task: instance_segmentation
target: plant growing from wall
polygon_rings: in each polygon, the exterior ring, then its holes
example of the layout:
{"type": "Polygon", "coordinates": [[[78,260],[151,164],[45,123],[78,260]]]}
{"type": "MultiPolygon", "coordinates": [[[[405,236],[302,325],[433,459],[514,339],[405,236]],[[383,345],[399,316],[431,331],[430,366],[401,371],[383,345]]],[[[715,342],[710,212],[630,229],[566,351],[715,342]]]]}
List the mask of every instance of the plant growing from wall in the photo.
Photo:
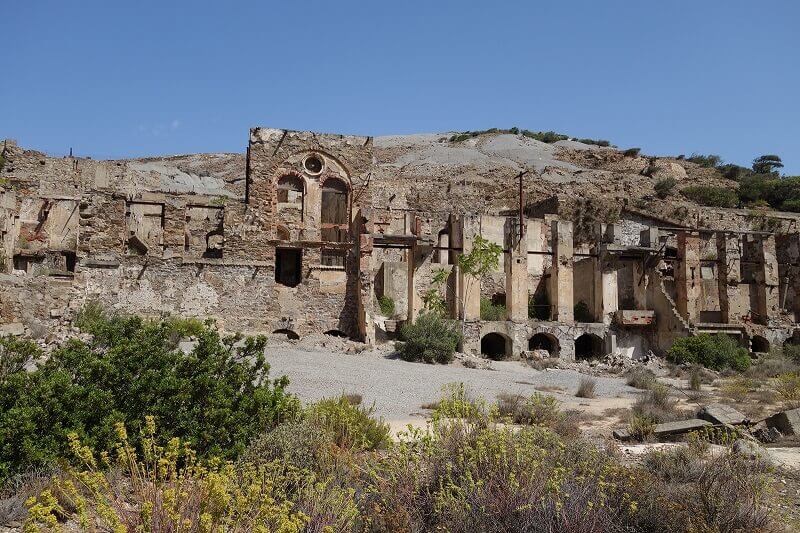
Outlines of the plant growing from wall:
{"type": "Polygon", "coordinates": [[[482,278],[488,273],[498,268],[500,255],[503,253],[502,247],[478,235],[474,240],[472,248],[469,253],[458,256],[458,267],[465,276],[464,291],[464,296],[461,302],[462,314],[462,328],[466,321],[466,313],[463,305],[465,301],[469,301],[469,296],[473,290],[477,289],[479,292],[482,278]]]}
{"type": "Polygon", "coordinates": [[[380,311],[383,316],[391,318],[395,315],[396,308],[394,300],[390,297],[385,295],[379,298],[378,301],[380,311]]]}
{"type": "Polygon", "coordinates": [[[431,287],[423,293],[422,298],[424,309],[442,316],[446,315],[447,307],[445,297],[442,296],[442,288],[446,282],[449,272],[444,269],[435,269],[431,281],[431,287]]]}

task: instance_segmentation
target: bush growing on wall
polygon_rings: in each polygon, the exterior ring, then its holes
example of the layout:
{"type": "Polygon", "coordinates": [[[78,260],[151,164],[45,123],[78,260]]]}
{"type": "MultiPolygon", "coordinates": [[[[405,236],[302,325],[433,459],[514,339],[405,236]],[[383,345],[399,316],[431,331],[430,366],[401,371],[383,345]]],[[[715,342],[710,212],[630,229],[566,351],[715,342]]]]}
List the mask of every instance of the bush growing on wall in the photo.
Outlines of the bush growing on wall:
{"type": "Polygon", "coordinates": [[[717,370],[728,368],[740,371],[748,370],[751,360],[747,350],[737,344],[735,340],[726,335],[719,333],[715,335],[701,334],[676,340],[668,352],[668,357],[676,363],[688,363],[699,364],[717,370]]]}
{"type": "Polygon", "coordinates": [[[381,314],[387,317],[393,317],[396,309],[394,300],[390,297],[385,295],[380,297],[378,301],[381,314]]]}
{"type": "Polygon", "coordinates": [[[506,320],[507,312],[506,306],[502,304],[494,304],[489,298],[481,297],[480,302],[480,316],[481,320],[496,321],[506,320]]]}
{"type": "Polygon", "coordinates": [[[440,314],[433,312],[424,312],[419,315],[413,324],[405,323],[401,329],[401,337],[403,341],[400,347],[400,354],[403,359],[409,361],[423,361],[427,363],[440,363],[445,364],[453,360],[455,351],[462,339],[462,335],[457,324],[444,318],[440,314]]]}
{"type": "Polygon", "coordinates": [[[24,467],[48,465],[65,452],[68,433],[73,432],[94,449],[106,450],[112,441],[115,424],[121,422],[137,434],[143,415],[154,415],[165,438],[179,437],[190,443],[200,454],[231,458],[238,456],[253,437],[268,427],[295,415],[299,401],[285,391],[288,379],[269,380],[269,367],[264,358],[265,337],[241,339],[237,336],[222,338],[214,326],[202,325],[195,348],[188,354],[176,349],[176,333],[168,322],[154,322],[135,317],[98,318],[96,314],[88,322],[93,339],[88,342],[72,339],[54,352],[46,362],[33,372],[16,371],[0,382],[0,479],[24,467]]]}

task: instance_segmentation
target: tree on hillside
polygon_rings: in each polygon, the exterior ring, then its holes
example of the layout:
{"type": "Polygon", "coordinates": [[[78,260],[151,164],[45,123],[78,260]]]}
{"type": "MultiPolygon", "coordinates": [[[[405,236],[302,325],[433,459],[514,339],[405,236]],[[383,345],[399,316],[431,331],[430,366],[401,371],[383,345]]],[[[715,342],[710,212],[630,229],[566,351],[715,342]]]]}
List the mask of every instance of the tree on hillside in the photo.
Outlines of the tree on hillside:
{"type": "Polygon", "coordinates": [[[769,154],[767,155],[763,155],[753,160],[752,167],[753,171],[758,174],[777,174],[777,169],[782,168],[784,166],[779,155],[769,154]]]}

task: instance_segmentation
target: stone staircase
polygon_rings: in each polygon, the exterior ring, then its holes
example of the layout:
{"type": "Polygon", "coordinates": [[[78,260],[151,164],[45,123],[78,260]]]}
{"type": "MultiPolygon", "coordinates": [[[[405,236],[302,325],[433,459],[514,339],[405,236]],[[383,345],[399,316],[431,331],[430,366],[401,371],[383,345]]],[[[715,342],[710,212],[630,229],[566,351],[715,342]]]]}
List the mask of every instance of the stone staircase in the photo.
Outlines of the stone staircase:
{"type": "Polygon", "coordinates": [[[657,282],[658,292],[660,292],[669,304],[668,306],[677,322],[682,325],[686,332],[691,333],[692,329],[689,323],[677,310],[676,303],[670,295],[665,285],[665,280],[663,275],[657,271],[654,271],[657,282]]]}

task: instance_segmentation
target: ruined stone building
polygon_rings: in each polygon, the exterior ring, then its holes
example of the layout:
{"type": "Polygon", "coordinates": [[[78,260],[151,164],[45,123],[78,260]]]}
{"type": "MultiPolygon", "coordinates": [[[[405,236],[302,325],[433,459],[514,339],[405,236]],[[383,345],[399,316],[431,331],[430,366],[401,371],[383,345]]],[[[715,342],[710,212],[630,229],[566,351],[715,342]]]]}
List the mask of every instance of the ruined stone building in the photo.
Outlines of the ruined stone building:
{"type": "Polygon", "coordinates": [[[632,357],[668,348],[675,338],[708,331],[728,333],[756,352],[796,338],[800,244],[796,215],[782,213],[756,214],[743,210],[702,208],[678,197],[658,200],[653,194],[653,180],[665,175],[697,184],[721,179],[687,162],[670,158],[624,157],[619,151],[564,141],[550,145],[518,135],[488,135],[458,143],[441,134],[376,138],[253,128],[245,154],[213,154],[113,161],[47,156],[6,141],[0,181],[0,333],[22,333],[43,339],[64,326],[86,302],[97,301],[111,309],[151,316],[172,315],[212,317],[226,330],[300,337],[327,332],[375,344],[395,336],[399,324],[420,314],[427,290],[439,290],[452,317],[466,316],[465,350],[497,357],[517,357],[527,350],[543,349],[566,360],[618,351],[632,357]],[[471,280],[456,268],[458,254],[469,252],[477,235],[501,245],[504,251],[499,267],[470,291],[471,280]],[[481,299],[505,306],[505,320],[481,320],[481,299]],[[380,316],[380,297],[394,301],[394,316],[380,316]],[[432,282],[439,270],[445,270],[444,283],[432,282]],[[515,177],[525,170],[521,194],[515,177]]]}

